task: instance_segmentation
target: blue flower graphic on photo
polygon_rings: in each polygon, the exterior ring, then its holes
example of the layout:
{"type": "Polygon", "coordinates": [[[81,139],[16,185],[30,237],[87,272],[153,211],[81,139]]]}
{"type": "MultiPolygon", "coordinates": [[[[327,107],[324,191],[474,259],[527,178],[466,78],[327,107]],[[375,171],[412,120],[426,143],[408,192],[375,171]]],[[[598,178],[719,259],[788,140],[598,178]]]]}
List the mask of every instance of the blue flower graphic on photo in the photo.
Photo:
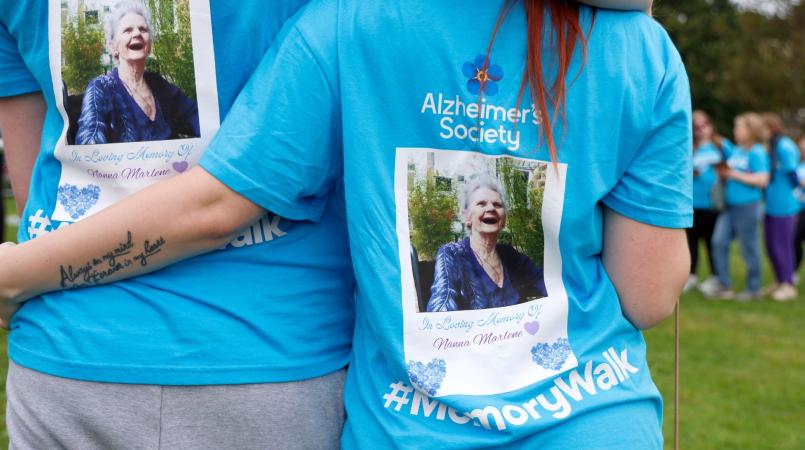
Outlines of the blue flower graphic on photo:
{"type": "Polygon", "coordinates": [[[57,200],[64,208],[71,218],[75,220],[80,218],[86,214],[88,210],[92,208],[97,202],[100,195],[101,189],[98,185],[90,184],[80,188],[77,186],[67,183],[58,187],[57,196],[57,200]]]}
{"type": "Polygon", "coordinates": [[[409,361],[407,365],[408,369],[408,375],[411,382],[422,391],[426,393],[430,396],[435,396],[440,387],[446,373],[446,362],[441,359],[434,358],[430,362],[426,364],[416,361],[409,361]]]}
{"type": "Polygon", "coordinates": [[[500,66],[491,64],[491,61],[487,61],[486,56],[482,54],[475,56],[475,61],[463,63],[462,72],[468,79],[467,88],[469,92],[476,95],[482,93],[489,96],[495,95],[499,90],[497,83],[503,78],[503,70],[500,66]]]}
{"type": "Polygon", "coordinates": [[[553,370],[560,370],[570,354],[571,350],[568,339],[564,338],[559,338],[553,344],[543,343],[537,343],[531,350],[533,362],[546,369],[553,370]]]}

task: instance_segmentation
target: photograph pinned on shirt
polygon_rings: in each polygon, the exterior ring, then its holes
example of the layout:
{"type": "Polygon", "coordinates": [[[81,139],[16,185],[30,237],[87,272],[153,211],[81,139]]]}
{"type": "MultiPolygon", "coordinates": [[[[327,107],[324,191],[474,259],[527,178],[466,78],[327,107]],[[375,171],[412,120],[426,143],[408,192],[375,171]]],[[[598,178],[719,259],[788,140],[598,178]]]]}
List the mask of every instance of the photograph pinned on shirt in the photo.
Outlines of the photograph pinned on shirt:
{"type": "Polygon", "coordinates": [[[68,222],[82,219],[153,183],[182,173],[196,163],[220,125],[209,0],[49,0],[50,67],[59,110],[64,123],[63,131],[55,150],[55,156],[63,164],[54,219],[68,222]]]}
{"type": "Polygon", "coordinates": [[[576,360],[567,338],[567,295],[562,283],[558,236],[563,204],[565,165],[530,159],[465,151],[418,148],[397,148],[395,186],[405,337],[405,352],[412,383],[434,397],[446,395],[487,395],[513,391],[547,378],[576,365],[576,360]],[[439,368],[437,376],[426,368],[439,368]],[[490,358],[496,361],[495,365],[485,364],[490,358]]]}
{"type": "Polygon", "coordinates": [[[408,204],[412,262],[417,296],[418,312],[436,312],[494,308],[514,305],[547,296],[543,277],[544,239],[541,220],[541,209],[545,187],[547,163],[509,158],[487,158],[480,156],[465,160],[460,166],[452,166],[441,153],[438,165],[435,151],[420,155],[412,155],[409,164],[408,204]]]}

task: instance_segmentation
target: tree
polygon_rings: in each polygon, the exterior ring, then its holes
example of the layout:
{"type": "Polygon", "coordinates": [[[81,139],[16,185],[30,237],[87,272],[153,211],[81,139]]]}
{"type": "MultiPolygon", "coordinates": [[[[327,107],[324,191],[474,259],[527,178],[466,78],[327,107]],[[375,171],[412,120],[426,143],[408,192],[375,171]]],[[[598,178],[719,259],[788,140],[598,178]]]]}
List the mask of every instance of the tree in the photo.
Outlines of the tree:
{"type": "Polygon", "coordinates": [[[88,22],[84,14],[80,13],[67,19],[63,25],[62,36],[62,77],[69,93],[73,95],[83,92],[90,81],[104,72],[101,60],[104,48],[105,37],[99,24],[88,22]]]}
{"type": "MultiPolygon", "coordinates": [[[[791,0],[776,0],[775,8],[767,8],[766,12],[738,8],[731,0],[664,0],[655,7],[655,17],[665,26],[683,57],[690,80],[694,107],[707,111],[713,118],[718,130],[727,137],[731,135],[733,118],[740,113],[751,110],[779,112],[793,125],[805,104],[805,60],[802,56],[805,48],[805,2],[796,3],[791,0]]],[[[772,2],[762,4],[768,7],[772,2]]]]}
{"type": "Polygon", "coordinates": [[[544,189],[528,181],[525,173],[516,168],[512,158],[502,158],[499,163],[498,168],[506,192],[507,214],[507,226],[512,245],[520,251],[528,256],[537,264],[542,264],[544,256],[544,236],[541,217],[544,189]]]}
{"type": "Polygon", "coordinates": [[[453,235],[452,226],[455,219],[458,206],[458,201],[454,188],[450,187],[437,186],[435,174],[429,171],[424,178],[414,180],[409,190],[409,216],[411,232],[411,241],[416,249],[420,260],[433,260],[438,249],[446,243],[453,241],[453,235]]]}
{"type": "Polygon", "coordinates": [[[151,12],[154,39],[152,48],[153,60],[149,61],[150,65],[149,70],[156,70],[167,79],[176,85],[190,98],[196,99],[195,78],[189,4],[189,0],[148,0],[148,6],[151,12]]]}

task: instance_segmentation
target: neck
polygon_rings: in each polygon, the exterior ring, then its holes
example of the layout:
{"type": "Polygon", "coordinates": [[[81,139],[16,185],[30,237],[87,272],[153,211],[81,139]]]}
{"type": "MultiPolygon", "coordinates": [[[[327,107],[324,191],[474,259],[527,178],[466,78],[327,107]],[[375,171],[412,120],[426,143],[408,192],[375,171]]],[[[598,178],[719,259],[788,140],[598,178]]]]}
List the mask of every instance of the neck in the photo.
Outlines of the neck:
{"type": "Polygon", "coordinates": [[[472,249],[481,255],[484,256],[488,255],[495,251],[498,235],[498,233],[481,233],[472,231],[470,235],[470,244],[472,249]]]}
{"type": "Polygon", "coordinates": [[[144,61],[121,61],[118,67],[118,73],[121,80],[125,82],[128,86],[133,88],[141,85],[144,83],[143,76],[144,78],[145,66],[144,61]]]}

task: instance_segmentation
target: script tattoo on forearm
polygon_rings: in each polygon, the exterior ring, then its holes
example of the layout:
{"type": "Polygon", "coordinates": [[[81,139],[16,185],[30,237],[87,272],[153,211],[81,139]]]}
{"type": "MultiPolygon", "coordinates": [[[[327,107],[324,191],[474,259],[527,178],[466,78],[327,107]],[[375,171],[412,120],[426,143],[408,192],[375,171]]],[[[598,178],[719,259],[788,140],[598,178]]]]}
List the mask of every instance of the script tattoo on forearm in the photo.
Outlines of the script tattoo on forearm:
{"type": "Polygon", "coordinates": [[[60,265],[60,274],[61,280],[60,284],[63,289],[70,289],[96,285],[120,271],[137,264],[143,267],[148,266],[150,258],[161,251],[166,241],[161,235],[156,241],[144,240],[141,247],[141,252],[136,250],[131,231],[128,231],[125,240],[109,251],[78,266],[68,265],[60,265]]]}

